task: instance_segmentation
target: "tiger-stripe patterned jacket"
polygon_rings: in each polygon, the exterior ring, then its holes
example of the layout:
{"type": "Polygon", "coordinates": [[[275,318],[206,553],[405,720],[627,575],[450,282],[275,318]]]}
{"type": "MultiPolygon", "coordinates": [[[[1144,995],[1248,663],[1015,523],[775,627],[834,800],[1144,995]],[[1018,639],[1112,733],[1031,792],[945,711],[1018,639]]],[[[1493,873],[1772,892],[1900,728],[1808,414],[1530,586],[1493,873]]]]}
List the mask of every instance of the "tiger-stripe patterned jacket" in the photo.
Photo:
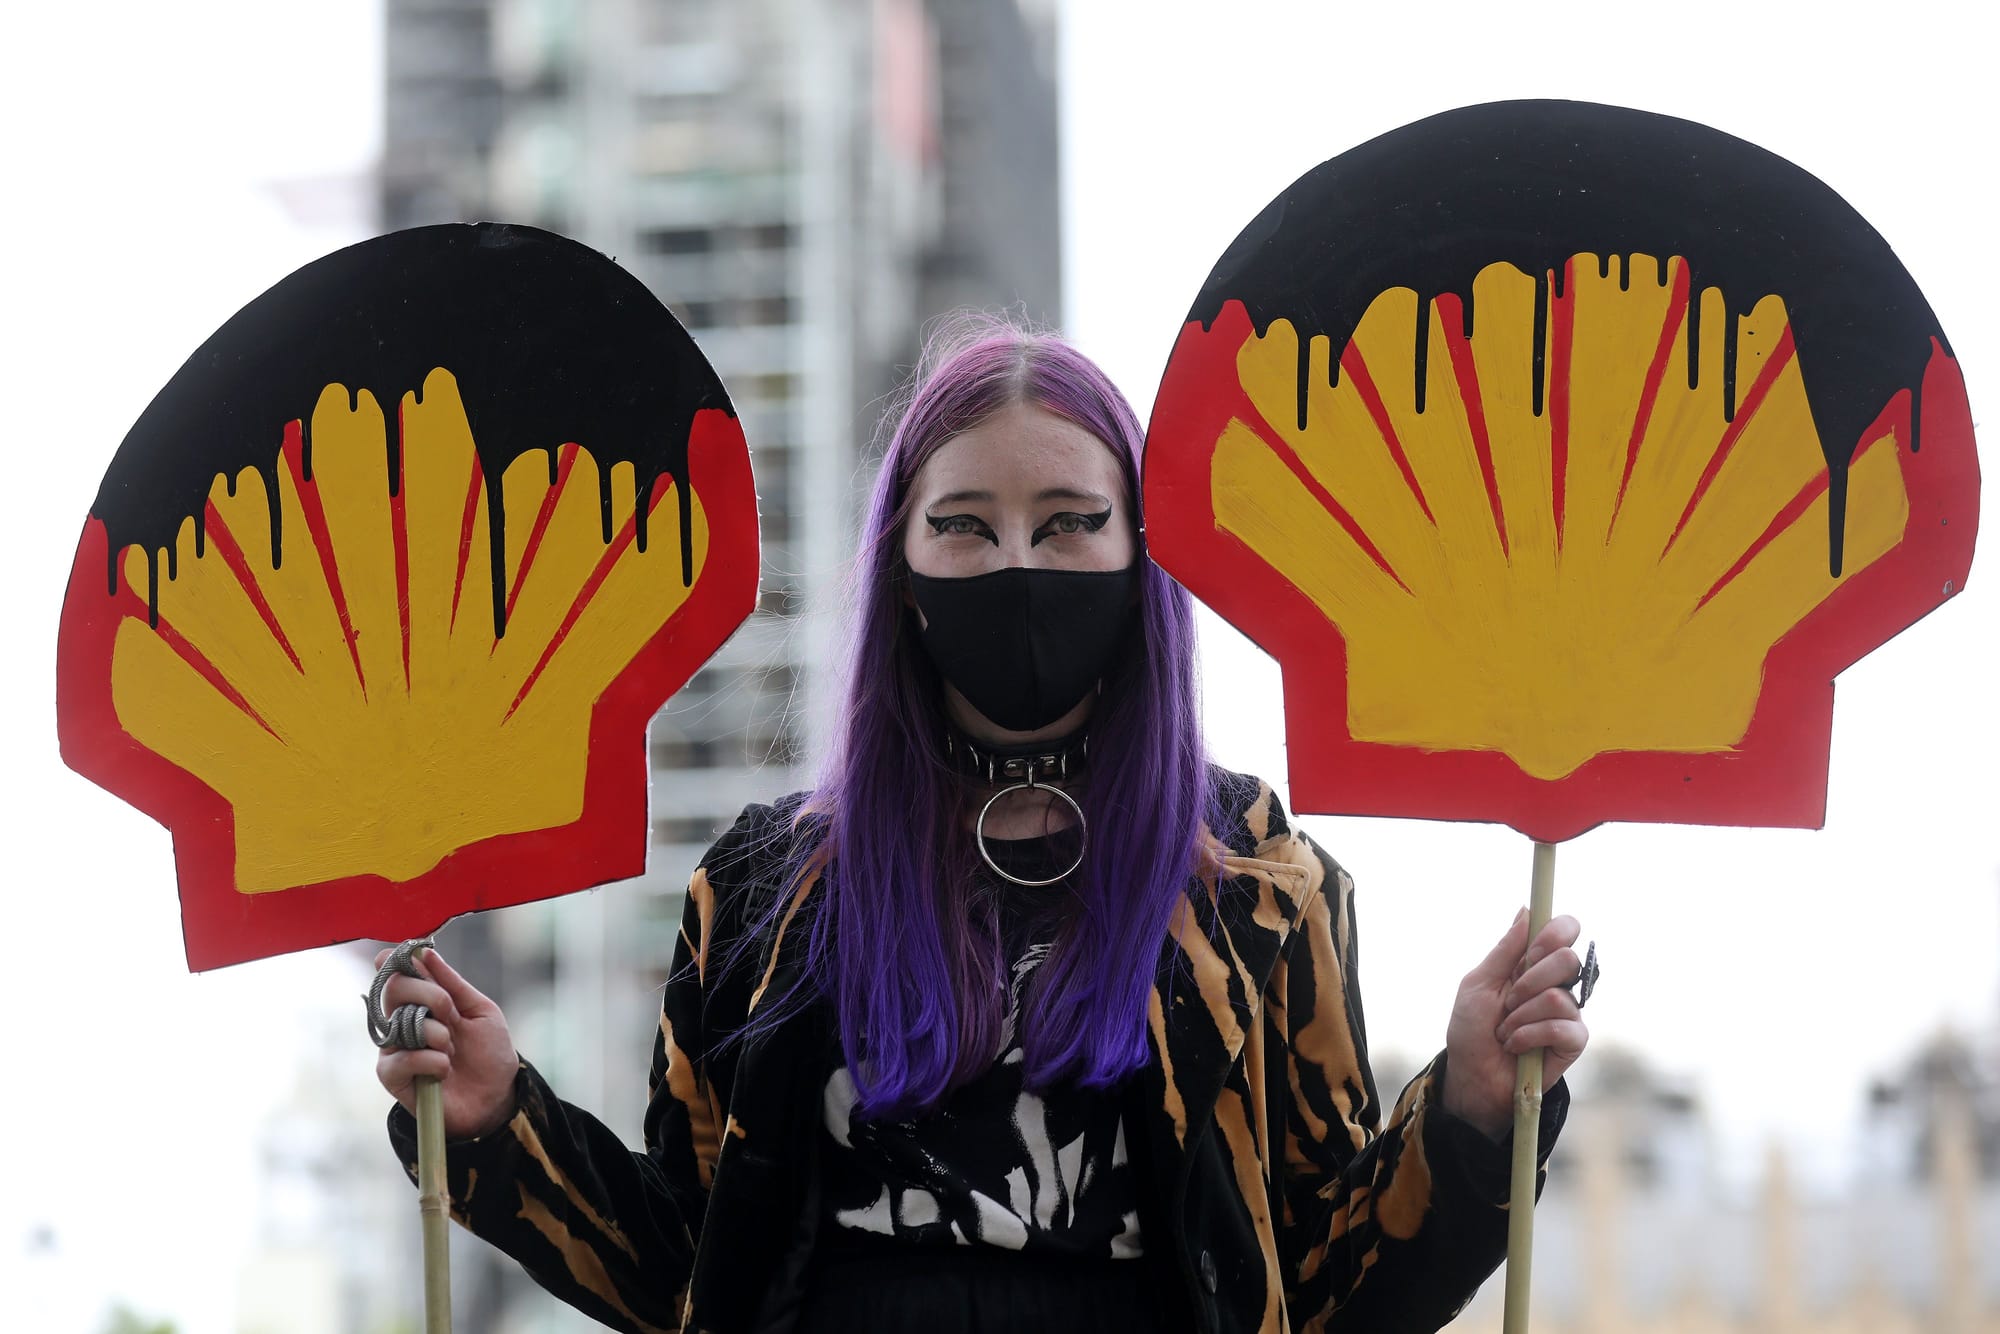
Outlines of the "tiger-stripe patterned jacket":
{"type": "MultiPolygon", "coordinates": [[[[1216,769],[1223,827],[1215,832],[1220,871],[1195,876],[1163,950],[1150,1012],[1151,1061],[1128,1082],[1127,1139],[1142,1187],[1144,1258],[1196,1334],[1431,1331],[1449,1322],[1504,1257],[1509,1150],[1442,1109],[1443,1053],[1406,1087],[1384,1126],[1367,1057],[1358,983],[1352,879],[1292,824],[1268,785],[1216,769]]],[[[756,1044],[718,1042],[801,974],[805,930],[792,929],[818,880],[803,881],[752,969],[722,969],[720,961],[781,884],[799,798],[747,809],[694,873],[653,1057],[643,1152],[632,1152],[593,1116],[559,1100],[525,1060],[516,1078],[517,1113],[501,1131],[447,1149],[452,1216],[517,1261],[550,1292],[612,1328],[642,1334],[777,1334],[793,1326],[819,1214],[815,1162],[831,1007],[815,1002],[756,1044]]],[[[1567,1110],[1567,1087],[1559,1082],[1545,1098],[1537,1152],[1544,1163],[1567,1110]]],[[[390,1138],[415,1179],[415,1123],[399,1106],[390,1113],[390,1138]]]]}

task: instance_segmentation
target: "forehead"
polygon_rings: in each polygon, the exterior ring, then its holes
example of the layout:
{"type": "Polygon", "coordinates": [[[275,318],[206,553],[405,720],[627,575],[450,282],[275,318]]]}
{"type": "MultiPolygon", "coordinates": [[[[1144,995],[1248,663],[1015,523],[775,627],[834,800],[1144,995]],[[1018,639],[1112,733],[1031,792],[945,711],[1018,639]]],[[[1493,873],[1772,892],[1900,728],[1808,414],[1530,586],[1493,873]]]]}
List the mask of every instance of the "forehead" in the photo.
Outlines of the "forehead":
{"type": "Polygon", "coordinates": [[[962,491],[987,491],[1001,499],[1026,498],[1044,487],[1063,486],[1092,490],[1112,498],[1124,493],[1123,474],[1112,448],[1085,428],[1032,404],[1015,402],[939,446],[914,477],[910,494],[919,506],[929,498],[962,491]]]}

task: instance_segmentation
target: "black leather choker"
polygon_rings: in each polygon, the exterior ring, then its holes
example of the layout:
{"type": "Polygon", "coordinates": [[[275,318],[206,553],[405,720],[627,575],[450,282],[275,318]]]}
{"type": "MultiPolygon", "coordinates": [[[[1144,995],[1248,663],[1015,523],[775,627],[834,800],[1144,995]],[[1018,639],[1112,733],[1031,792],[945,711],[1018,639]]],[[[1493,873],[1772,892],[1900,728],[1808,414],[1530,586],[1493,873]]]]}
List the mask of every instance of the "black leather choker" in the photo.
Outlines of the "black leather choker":
{"type": "Polygon", "coordinates": [[[981,743],[954,728],[947,728],[944,748],[948,762],[966,774],[999,788],[982,806],[975,824],[975,842],[982,859],[995,874],[1017,885],[1039,888],[1058,883],[1082,866],[1088,847],[1086,819],[1078,800],[1052,783],[1079,773],[1088,755],[1084,732],[1034,743],[1002,745],[981,743]],[[1070,808],[1079,837],[1077,853],[1070,865],[1050,878],[1027,879],[1000,867],[987,843],[986,822],[997,803],[1017,791],[1041,791],[1070,808]]]}
{"type": "Polygon", "coordinates": [[[1087,734],[1081,730],[1062,737],[1027,743],[989,743],[978,741],[955,728],[948,728],[944,738],[944,752],[948,763],[958,771],[991,784],[1058,781],[1080,773],[1088,757],[1087,734]]]}

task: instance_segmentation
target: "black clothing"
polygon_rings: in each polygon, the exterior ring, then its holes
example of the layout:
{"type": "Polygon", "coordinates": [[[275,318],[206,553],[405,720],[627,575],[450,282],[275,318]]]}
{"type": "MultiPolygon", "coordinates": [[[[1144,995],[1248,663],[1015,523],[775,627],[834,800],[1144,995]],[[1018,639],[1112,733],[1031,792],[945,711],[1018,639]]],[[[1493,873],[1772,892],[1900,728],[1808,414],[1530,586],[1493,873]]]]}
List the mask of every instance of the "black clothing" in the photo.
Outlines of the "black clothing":
{"type": "MultiPolygon", "coordinates": [[[[855,1120],[855,1084],[836,1042],[822,1100],[823,1212],[827,1226],[840,1232],[889,1237],[910,1247],[975,1246],[1108,1259],[1133,1259],[1141,1252],[1140,1227],[1119,1094],[1064,1083],[1038,1094],[1027,1090],[1019,1021],[1024,996],[1059,927],[1069,894],[1063,885],[1024,886],[1005,881],[980,866],[981,898],[996,906],[1003,956],[1011,960],[1009,1004],[994,1065],[921,1117],[855,1120]]],[[[1023,880],[1052,879],[1068,865],[1067,839],[991,840],[996,863],[1023,880]]]]}
{"type": "MultiPolygon", "coordinates": [[[[1267,785],[1217,769],[1216,864],[1191,877],[1161,949],[1149,1014],[1150,1060],[1121,1089],[1145,1252],[1138,1261],[1175,1327],[1204,1334],[1283,1334],[1291,1328],[1381,1334],[1437,1330],[1455,1315],[1505,1255],[1510,1150],[1444,1110],[1442,1053],[1413,1080],[1385,1117],[1369,1065],[1357,982],[1353,881],[1292,824],[1267,785]]],[[[695,872],[655,1048],[643,1152],[632,1152],[590,1114],[562,1102],[525,1061],[516,1078],[517,1113],[501,1131],[449,1147],[447,1174],[454,1216],[574,1307],[632,1334],[793,1334],[822,1250],[822,1060],[832,1028],[827,1004],[809,1005],[758,1042],[725,1043],[767,997],[785,995],[803,974],[806,931],[797,928],[819,878],[786,882],[801,799],[748,808],[695,872]],[[718,961],[776,906],[775,925],[748,939],[757,968],[722,970],[718,961]]],[[[1568,1108],[1561,1081],[1544,1097],[1536,1157],[1545,1160],[1568,1108]]],[[[415,1122],[398,1106],[390,1112],[391,1140],[415,1180],[415,1122]]]]}

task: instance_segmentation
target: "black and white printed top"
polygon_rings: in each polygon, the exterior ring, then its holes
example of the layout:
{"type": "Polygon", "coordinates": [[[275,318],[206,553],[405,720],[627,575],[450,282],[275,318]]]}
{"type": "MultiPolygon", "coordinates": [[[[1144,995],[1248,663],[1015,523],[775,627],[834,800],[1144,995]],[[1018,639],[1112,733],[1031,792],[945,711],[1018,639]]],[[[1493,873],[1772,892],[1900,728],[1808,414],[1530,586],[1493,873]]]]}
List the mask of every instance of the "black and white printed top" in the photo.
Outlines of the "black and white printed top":
{"type": "MultiPolygon", "coordinates": [[[[1024,1061],[1017,1021],[1029,980],[1050,951],[1061,885],[1030,889],[993,878],[989,886],[999,897],[1002,940],[1014,961],[998,1057],[988,1071],[952,1092],[939,1106],[910,1120],[862,1121],[853,1118],[856,1089],[843,1057],[837,1055],[823,1095],[824,1240],[837,1249],[844,1238],[864,1246],[888,1239],[924,1247],[975,1245],[1081,1258],[1130,1259],[1142,1254],[1136,1183],[1128,1158],[1118,1090],[1096,1090],[1065,1083],[1038,1095],[1024,1088],[1024,1061]]],[[[1060,871],[1046,839],[1004,841],[1000,862],[1031,880],[1060,871]]]]}

